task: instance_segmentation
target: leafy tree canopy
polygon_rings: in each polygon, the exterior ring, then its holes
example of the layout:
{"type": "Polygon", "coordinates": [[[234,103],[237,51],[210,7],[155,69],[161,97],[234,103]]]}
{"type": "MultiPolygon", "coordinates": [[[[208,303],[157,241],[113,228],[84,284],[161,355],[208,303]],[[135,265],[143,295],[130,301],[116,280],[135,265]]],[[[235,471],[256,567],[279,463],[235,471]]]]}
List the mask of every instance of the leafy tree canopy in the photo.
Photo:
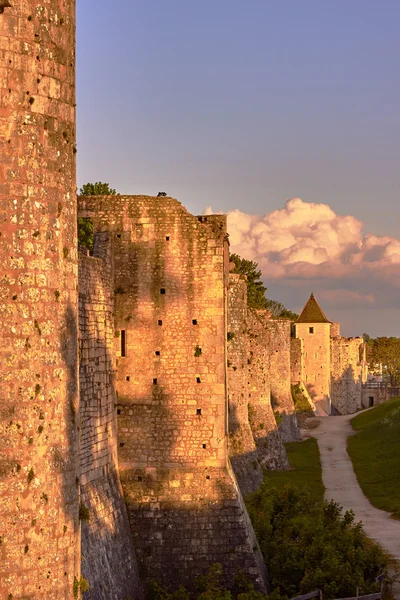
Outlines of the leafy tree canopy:
{"type": "Polygon", "coordinates": [[[93,250],[94,243],[93,224],[91,220],[87,218],[82,218],[78,217],[78,243],[80,246],[84,246],[89,249],[91,253],[93,250]]]}
{"type": "Polygon", "coordinates": [[[248,306],[252,308],[261,309],[267,309],[267,300],[265,296],[266,288],[260,279],[261,277],[261,271],[257,269],[258,265],[256,262],[242,258],[236,254],[231,254],[230,259],[235,265],[231,272],[247,276],[247,288],[248,306]]]}
{"type": "Polygon", "coordinates": [[[116,195],[116,190],[110,187],[110,184],[101,182],[91,183],[90,182],[85,184],[80,188],[79,193],[81,195],[89,196],[98,195],[116,195]]]}
{"type": "MultiPolygon", "coordinates": [[[[90,219],[78,217],[78,244],[87,247],[91,253],[93,250],[94,241],[93,228],[93,224],[90,219]]],[[[88,182],[81,187],[79,191],[79,195],[83,196],[106,195],[116,195],[116,190],[110,187],[109,183],[98,182],[92,183],[88,182]]]]}
{"type": "Polygon", "coordinates": [[[242,258],[236,254],[230,254],[230,260],[235,266],[231,272],[246,276],[247,280],[247,287],[248,307],[258,309],[266,309],[270,311],[273,318],[283,318],[295,321],[298,317],[298,315],[285,308],[283,304],[274,300],[268,299],[264,296],[267,289],[260,279],[262,275],[261,270],[259,270],[256,262],[242,258]]]}
{"type": "MultiPolygon", "coordinates": [[[[400,338],[392,337],[379,337],[373,340],[372,352],[369,360],[370,364],[382,364],[383,370],[383,374],[386,375],[392,386],[400,385],[400,338]]],[[[369,344],[370,340],[366,342],[369,344]]]]}

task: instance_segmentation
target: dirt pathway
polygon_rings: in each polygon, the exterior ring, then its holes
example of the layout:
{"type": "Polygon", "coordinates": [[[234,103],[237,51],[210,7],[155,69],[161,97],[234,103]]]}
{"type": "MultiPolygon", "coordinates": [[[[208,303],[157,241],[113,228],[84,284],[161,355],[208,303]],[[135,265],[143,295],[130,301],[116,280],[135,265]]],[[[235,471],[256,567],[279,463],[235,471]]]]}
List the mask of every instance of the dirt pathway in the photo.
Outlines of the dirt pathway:
{"type": "MultiPolygon", "coordinates": [[[[311,419],[307,422],[313,427],[313,423],[319,421],[318,427],[302,430],[303,438],[311,436],[316,437],[321,456],[323,482],[326,489],[325,496],[326,500],[333,499],[346,509],[352,509],[355,514],[356,521],[362,521],[367,535],[377,541],[400,562],[400,521],[391,519],[389,513],[373,507],[363,493],[358,483],[348,454],[346,450],[348,436],[354,434],[350,422],[354,415],[318,418],[311,419]]],[[[394,596],[400,600],[400,582],[397,582],[394,596]]]]}

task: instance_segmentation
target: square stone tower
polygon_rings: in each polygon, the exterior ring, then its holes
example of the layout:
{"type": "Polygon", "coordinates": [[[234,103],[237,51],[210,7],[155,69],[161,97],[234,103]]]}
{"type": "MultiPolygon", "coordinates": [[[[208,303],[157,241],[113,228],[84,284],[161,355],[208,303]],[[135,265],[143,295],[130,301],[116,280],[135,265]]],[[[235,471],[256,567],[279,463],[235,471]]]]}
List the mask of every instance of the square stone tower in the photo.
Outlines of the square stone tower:
{"type": "Polygon", "coordinates": [[[301,373],[302,380],[318,410],[323,414],[331,414],[331,392],[330,388],[331,380],[331,358],[330,343],[331,323],[327,318],[312,293],[295,324],[295,336],[301,340],[302,348],[301,373]]]}

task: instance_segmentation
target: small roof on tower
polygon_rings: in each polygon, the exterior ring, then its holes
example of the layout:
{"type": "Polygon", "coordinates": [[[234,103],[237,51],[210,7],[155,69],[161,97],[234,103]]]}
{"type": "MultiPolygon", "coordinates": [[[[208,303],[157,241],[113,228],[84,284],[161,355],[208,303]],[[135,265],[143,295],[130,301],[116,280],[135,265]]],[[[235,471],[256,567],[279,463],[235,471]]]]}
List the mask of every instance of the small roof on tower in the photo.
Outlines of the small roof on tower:
{"type": "Polygon", "coordinates": [[[311,293],[310,297],[306,303],[296,323],[332,323],[327,318],[315,298],[313,293],[311,293]]]}

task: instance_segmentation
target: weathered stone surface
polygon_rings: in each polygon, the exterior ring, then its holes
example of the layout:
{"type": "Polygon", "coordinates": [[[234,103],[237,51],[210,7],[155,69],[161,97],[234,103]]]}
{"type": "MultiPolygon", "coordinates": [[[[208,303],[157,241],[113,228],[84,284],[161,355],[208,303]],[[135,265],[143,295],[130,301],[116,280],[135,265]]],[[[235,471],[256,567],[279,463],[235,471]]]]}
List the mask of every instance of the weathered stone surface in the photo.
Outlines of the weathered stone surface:
{"type": "Polygon", "coordinates": [[[229,584],[240,567],[253,579],[259,589],[266,589],[264,566],[233,475],[229,470],[227,451],[226,362],[226,336],[225,311],[228,251],[226,237],[226,221],[224,216],[193,217],[175,200],[165,197],[119,196],[111,198],[80,197],[80,215],[92,219],[96,232],[109,232],[113,247],[113,261],[115,309],[115,347],[117,359],[118,425],[118,449],[120,473],[139,562],[145,574],[168,584],[184,581],[189,585],[214,562],[222,562],[229,584]]]}
{"type": "Polygon", "coordinates": [[[0,598],[26,599],[72,600],[74,577],[79,577],[80,569],[77,468],[78,453],[77,430],[79,423],[77,390],[77,269],[75,171],[75,2],[59,0],[14,0],[0,15],[0,380],[0,598]]]}
{"type": "MultiPolygon", "coordinates": [[[[277,425],[271,402],[270,387],[274,385],[286,403],[282,408],[292,415],[294,411],[293,402],[287,397],[284,385],[288,383],[290,396],[290,364],[283,374],[284,380],[282,384],[278,384],[275,380],[279,375],[274,352],[281,344],[285,349],[290,342],[290,328],[286,331],[285,326],[281,327],[283,334],[287,333],[289,340],[275,340],[270,331],[278,327],[280,322],[271,322],[270,315],[267,311],[249,309],[247,305],[247,282],[237,274],[230,274],[229,279],[228,304],[228,389],[229,411],[229,452],[233,468],[243,493],[254,491],[262,481],[262,468],[273,469],[287,469],[289,466],[280,431],[277,425]],[[274,367],[271,370],[271,356],[274,367]]],[[[286,356],[283,351],[283,365],[286,366],[286,356]]]]}
{"type": "MultiPolygon", "coordinates": [[[[246,281],[237,274],[230,274],[229,279],[228,302],[228,331],[227,352],[229,436],[229,456],[241,490],[245,494],[256,490],[262,481],[263,476],[255,441],[249,422],[249,370],[250,372],[249,361],[253,359],[250,354],[248,330],[247,288],[246,281]]],[[[275,422],[272,427],[276,428],[275,422]]]]}
{"type": "Polygon", "coordinates": [[[82,523],[82,573],[89,583],[90,589],[85,595],[86,600],[119,600],[126,598],[141,600],[143,596],[123,495],[117,472],[117,448],[115,390],[114,315],[114,304],[111,243],[109,233],[97,234],[95,242],[94,257],[88,257],[86,249],[81,252],[79,258],[79,344],[80,366],[81,440],[80,449],[81,481],[81,504],[89,511],[90,521],[82,523]]]}
{"type": "Polygon", "coordinates": [[[274,409],[280,416],[281,421],[279,428],[284,442],[296,441],[300,440],[300,433],[291,392],[291,324],[289,320],[285,319],[272,319],[264,325],[267,332],[267,345],[269,349],[270,356],[269,361],[269,373],[271,396],[271,403],[274,409]]]}
{"type": "Polygon", "coordinates": [[[335,412],[342,415],[354,413],[362,408],[362,385],[367,379],[365,356],[365,345],[362,338],[353,338],[333,337],[330,344],[331,354],[331,398],[332,406],[335,412]]]}

